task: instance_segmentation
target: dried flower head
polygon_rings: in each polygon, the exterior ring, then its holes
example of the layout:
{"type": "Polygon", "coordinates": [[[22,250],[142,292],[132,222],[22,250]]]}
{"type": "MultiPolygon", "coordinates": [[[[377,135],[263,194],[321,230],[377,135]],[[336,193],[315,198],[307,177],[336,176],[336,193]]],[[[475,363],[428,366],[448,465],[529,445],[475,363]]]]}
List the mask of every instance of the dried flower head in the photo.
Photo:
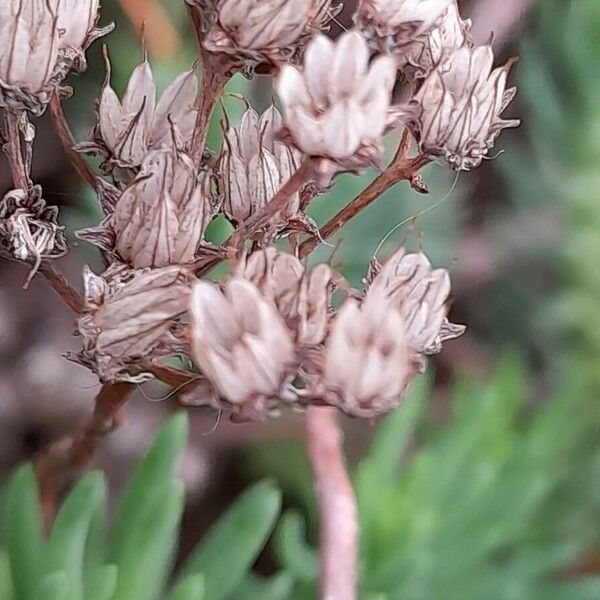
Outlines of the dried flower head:
{"type": "Polygon", "coordinates": [[[110,67],[107,60],[107,76],[100,97],[98,107],[98,124],[94,131],[93,141],[79,145],[79,149],[85,152],[96,153],[104,159],[103,169],[107,172],[112,172],[117,167],[121,171],[121,175],[127,175],[127,170],[136,170],[150,150],[175,147],[184,150],[188,147],[192,137],[197,110],[193,107],[197,92],[197,78],[192,70],[181,73],[164,91],[156,105],[156,89],[153,76],[149,63],[145,61],[134,69],[121,102],[110,85],[110,67]]]}
{"type": "Polygon", "coordinates": [[[195,279],[186,269],[173,266],[157,269],[131,270],[122,266],[114,266],[102,276],[96,276],[86,267],[84,274],[84,285],[86,313],[78,319],[78,330],[84,339],[84,347],[80,354],[71,358],[89,367],[104,381],[144,381],[150,377],[143,369],[144,363],[150,359],[157,360],[182,352],[185,347],[176,320],[188,310],[191,286],[195,279]]]}
{"type": "Polygon", "coordinates": [[[304,153],[321,159],[321,170],[330,173],[339,170],[359,170],[370,165],[379,165],[382,153],[382,137],[393,113],[390,106],[391,94],[396,75],[395,61],[390,56],[380,56],[369,65],[369,49],[363,36],[356,30],[344,34],[334,43],[321,34],[314,37],[308,45],[304,56],[303,71],[289,64],[283,66],[277,84],[277,90],[285,110],[285,125],[294,144],[304,153]]]}
{"type": "Polygon", "coordinates": [[[208,196],[206,179],[201,183],[196,182],[196,170],[190,158],[183,153],[170,150],[159,150],[148,153],[142,164],[140,172],[116,202],[112,212],[100,227],[80,231],[78,236],[100,247],[114,258],[129,264],[132,268],[161,267],[193,262],[207,226],[214,215],[208,196]]]}
{"type": "Polygon", "coordinates": [[[328,328],[334,276],[330,267],[325,264],[320,264],[307,272],[301,262],[293,255],[278,251],[274,246],[253,252],[247,259],[241,275],[258,287],[262,295],[273,302],[291,330],[299,346],[316,346],[324,341],[328,328]]]}
{"type": "Polygon", "coordinates": [[[456,50],[464,46],[472,47],[473,43],[470,35],[471,21],[461,19],[456,1],[453,0],[440,20],[438,25],[432,29],[424,36],[420,36],[407,47],[396,53],[399,62],[398,66],[409,80],[421,79],[426,77],[433,69],[456,50]]]}
{"type": "Polygon", "coordinates": [[[327,400],[352,416],[371,418],[384,415],[400,404],[406,391],[416,372],[412,363],[411,352],[405,336],[405,323],[399,311],[381,298],[371,298],[361,304],[352,297],[345,301],[333,322],[325,350],[322,380],[327,400]]]}
{"type": "Polygon", "coordinates": [[[217,0],[214,10],[214,21],[203,43],[209,51],[230,53],[245,56],[252,59],[284,60],[292,55],[305,37],[314,31],[320,31],[335,12],[331,7],[331,0],[217,0]]]}
{"type": "Polygon", "coordinates": [[[87,67],[84,53],[93,41],[108,33],[114,28],[113,24],[100,28],[96,27],[99,15],[100,0],[59,0],[58,25],[60,34],[59,43],[60,53],[63,59],[70,63],[70,67],[80,71],[87,67]]]}
{"type": "Polygon", "coordinates": [[[356,15],[357,24],[374,43],[380,51],[392,51],[399,54],[406,49],[416,41],[425,37],[429,31],[439,24],[442,17],[453,0],[361,0],[356,15]]]}
{"type": "MultiPolygon", "coordinates": [[[[231,127],[225,133],[223,147],[219,161],[219,170],[222,183],[224,202],[224,212],[235,223],[242,223],[265,205],[297,169],[299,165],[299,157],[297,151],[277,139],[276,135],[282,126],[281,114],[272,106],[259,117],[251,107],[246,110],[237,129],[231,127]]],[[[282,217],[292,217],[299,211],[300,195],[296,193],[288,200],[286,212],[282,217]]]]}
{"type": "Polygon", "coordinates": [[[3,50],[0,56],[0,106],[15,110],[28,110],[37,115],[42,113],[53,91],[62,81],[71,68],[81,69],[85,67],[84,51],[93,40],[109,31],[112,27],[96,30],[94,26],[97,20],[98,0],[0,0],[0,46],[3,50]]]}
{"type": "Polygon", "coordinates": [[[422,151],[430,156],[443,158],[452,169],[467,170],[477,167],[493,146],[496,138],[504,128],[518,126],[520,122],[514,119],[504,120],[500,116],[514,97],[517,88],[505,88],[512,61],[501,67],[492,70],[493,52],[489,45],[472,49],[464,47],[456,51],[431,72],[414,98],[418,116],[412,124],[422,151]]]}
{"type": "Polygon", "coordinates": [[[404,335],[408,346],[414,354],[420,370],[424,368],[423,355],[435,354],[441,350],[443,342],[460,336],[465,330],[464,326],[450,323],[447,318],[447,302],[450,291],[450,278],[447,269],[433,269],[427,257],[422,253],[406,254],[404,248],[399,248],[383,266],[377,268],[377,274],[372,278],[367,293],[367,299],[374,299],[388,303],[398,310],[403,319],[405,327],[404,335]]]}
{"type": "Polygon", "coordinates": [[[294,368],[295,362],[295,349],[292,336],[273,303],[263,297],[256,286],[244,279],[233,277],[225,284],[223,293],[215,284],[199,281],[193,288],[191,304],[192,330],[192,356],[205,376],[211,381],[220,396],[240,418],[260,419],[272,412],[294,368]]]}
{"type": "Polygon", "coordinates": [[[0,248],[4,247],[5,251],[11,256],[19,260],[30,262],[37,266],[44,259],[50,259],[62,256],[67,252],[67,246],[64,234],[64,228],[58,224],[58,208],[54,206],[47,206],[42,196],[42,188],[37,185],[28,190],[15,189],[8,192],[0,202],[0,248]]]}

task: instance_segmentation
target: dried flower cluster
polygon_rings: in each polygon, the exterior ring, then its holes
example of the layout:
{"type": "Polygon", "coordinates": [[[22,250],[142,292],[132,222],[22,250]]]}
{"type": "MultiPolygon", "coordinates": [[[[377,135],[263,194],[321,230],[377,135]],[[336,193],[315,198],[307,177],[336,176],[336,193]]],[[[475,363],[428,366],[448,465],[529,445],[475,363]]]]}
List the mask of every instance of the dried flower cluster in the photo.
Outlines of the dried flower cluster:
{"type": "MultiPolygon", "coordinates": [[[[383,168],[384,135],[394,130],[404,135],[396,157],[383,178],[388,187],[403,179],[425,192],[418,170],[436,157],[455,170],[473,169],[486,157],[500,131],[519,122],[501,117],[516,91],[506,86],[511,63],[494,69],[492,48],[474,46],[455,0],[360,0],[354,29],[333,40],[323,33],[341,6],[328,0],[188,0],[204,69],[200,93],[194,68],[177,75],[158,100],[148,57],[133,71],[121,100],[110,85],[110,62],[97,106],[97,122],[89,139],[77,146],[73,161],[94,187],[104,214],[102,222],[77,234],[100,248],[106,267],[100,275],[84,270],[84,293],[76,325],[84,347],[71,358],[91,368],[106,383],[142,381],[167,369],[170,377],[195,382],[204,395],[200,402],[229,412],[237,419],[260,419],[277,414],[283,406],[331,405],[354,417],[375,418],[399,406],[415,377],[426,369],[426,356],[439,352],[444,342],[462,334],[465,328],[448,321],[449,272],[432,268],[424,254],[397,249],[383,265],[373,258],[363,291],[354,290],[331,264],[305,265],[306,244],[320,239],[319,228],[305,214],[306,207],[341,173],[383,168]],[[222,145],[217,155],[205,147],[207,128],[223,86],[234,69],[250,74],[252,66],[272,74],[282,113],[273,105],[260,115],[249,105],[238,125],[224,120],[222,145]],[[206,239],[212,218],[228,219],[234,231],[219,247],[206,239]],[[204,280],[202,276],[226,258],[230,275],[218,284],[204,280]],[[103,177],[97,177],[81,155],[99,154],[103,177]],[[168,358],[192,358],[196,370],[174,369],[168,358]],[[419,155],[407,157],[413,138],[419,155]]],[[[37,267],[67,252],[56,209],[47,206],[29,175],[35,130],[28,121],[52,101],[53,117],[59,121],[63,82],[69,71],[85,69],[85,49],[106,30],[97,30],[99,0],[0,0],[0,106],[1,132],[14,183],[0,203],[0,247],[4,255],[37,267]]],[[[326,236],[343,225],[354,206],[362,208],[388,188],[374,186],[323,227],[326,236]]],[[[62,279],[54,277],[54,287],[60,291],[62,279]]]]}

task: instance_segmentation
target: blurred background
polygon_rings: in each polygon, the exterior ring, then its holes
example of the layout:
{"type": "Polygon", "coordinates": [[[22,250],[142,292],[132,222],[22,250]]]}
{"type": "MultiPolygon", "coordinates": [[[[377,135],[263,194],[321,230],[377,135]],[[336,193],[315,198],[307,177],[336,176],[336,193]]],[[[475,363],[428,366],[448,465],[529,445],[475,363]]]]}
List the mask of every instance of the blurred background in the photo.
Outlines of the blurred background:
{"type": "MultiPolygon", "coordinates": [[[[447,344],[409,401],[383,424],[345,421],[347,454],[354,470],[363,527],[362,585],[365,598],[545,598],[600,598],[600,105],[600,2],[596,0],[476,0],[461,2],[462,17],[472,17],[476,42],[485,43],[492,37],[499,65],[515,54],[521,58],[511,77],[520,90],[509,112],[523,120],[521,128],[502,133],[493,156],[474,172],[457,177],[437,164],[422,171],[431,193],[423,197],[400,183],[341,231],[333,261],[357,287],[376,248],[393,225],[405,220],[379,251],[382,257],[400,243],[425,250],[434,265],[449,268],[453,277],[452,321],[469,325],[466,336],[447,344]]],[[[266,576],[281,568],[295,575],[287,598],[313,598],[315,515],[309,471],[302,448],[302,417],[290,414],[264,425],[233,425],[204,409],[190,407],[191,439],[180,468],[188,488],[188,505],[182,530],[182,556],[241,490],[262,477],[270,477],[284,492],[284,514],[274,537],[259,559],[256,570],[266,576]]],[[[91,409],[97,383],[93,374],[61,357],[79,346],[69,312],[38,279],[27,292],[21,288],[27,275],[22,265],[0,262],[0,466],[2,474],[76,426],[91,409]]],[[[132,68],[141,61],[140,26],[145,21],[148,51],[160,88],[195,61],[196,48],[183,3],[169,0],[103,0],[102,24],[114,20],[118,28],[107,37],[115,89],[122,92],[132,68]]],[[[79,285],[82,262],[101,268],[95,249],[77,241],[73,231],[98,223],[101,214],[93,196],[73,174],[47,115],[38,121],[33,178],[43,186],[45,200],[58,205],[71,242],[71,253],[60,262],[73,283],[79,285]]],[[[147,383],[128,404],[124,426],[105,442],[94,464],[106,471],[114,498],[165,416],[180,406],[176,394],[147,383]]],[[[89,71],[71,80],[76,93],[64,106],[78,141],[86,138],[93,124],[94,106],[104,74],[99,42],[89,51],[89,71]]],[[[313,202],[312,215],[320,224],[362,190],[375,173],[340,177],[334,189],[313,202]]],[[[240,76],[231,81],[226,91],[247,96],[259,111],[267,106],[273,95],[268,78],[248,80],[240,76]]],[[[347,1],[330,34],[350,26],[353,2],[347,1]]],[[[245,106],[230,94],[223,99],[231,120],[236,121],[245,106]]],[[[214,151],[219,147],[218,114],[208,142],[214,151]]],[[[6,166],[0,162],[0,190],[9,189],[6,166]]],[[[216,222],[210,234],[219,239],[227,225],[216,222]]],[[[327,260],[333,248],[323,247],[314,259],[327,260]]]]}

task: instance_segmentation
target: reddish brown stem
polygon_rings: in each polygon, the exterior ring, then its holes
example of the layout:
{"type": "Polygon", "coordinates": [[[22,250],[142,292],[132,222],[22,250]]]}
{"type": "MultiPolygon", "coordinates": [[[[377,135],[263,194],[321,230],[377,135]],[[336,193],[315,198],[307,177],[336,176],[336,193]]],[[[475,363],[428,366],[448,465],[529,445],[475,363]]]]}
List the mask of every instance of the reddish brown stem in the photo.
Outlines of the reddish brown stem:
{"type": "Polygon", "coordinates": [[[97,186],[96,176],[89,165],[78,152],[74,149],[76,142],[67,122],[62,107],[61,101],[58,92],[55,90],[51,96],[50,107],[54,125],[65,151],[75,169],[85,182],[90,185],[95,190],[97,186]]]}
{"type": "MultiPolygon", "coordinates": [[[[279,213],[284,210],[290,198],[304,186],[309,180],[311,176],[313,167],[309,158],[303,162],[299,168],[283,186],[279,190],[275,196],[259,211],[244,222],[223,244],[223,246],[236,253],[240,250],[244,240],[252,238],[260,229],[266,225],[279,213]]],[[[218,256],[204,264],[197,274],[200,276],[206,273],[223,259],[218,256]]]]}
{"type": "Polygon", "coordinates": [[[35,463],[35,468],[38,478],[44,504],[51,508],[54,503],[55,496],[74,473],[88,465],[92,458],[100,441],[120,425],[120,413],[121,409],[135,388],[134,384],[130,383],[104,383],[95,399],[95,407],[92,414],[77,433],[66,436],[54,444],[43,454],[39,456],[35,463]]]}
{"type": "Polygon", "coordinates": [[[430,161],[423,154],[411,159],[407,158],[407,154],[410,147],[411,137],[409,133],[405,131],[397,152],[387,169],[374,180],[364,190],[342,209],[321,228],[319,237],[313,236],[304,241],[300,246],[299,251],[300,258],[307,256],[320,243],[321,239],[327,239],[394,185],[400,181],[407,180],[420,191],[425,191],[417,178],[418,171],[430,161]]]}
{"type": "Polygon", "coordinates": [[[24,159],[21,144],[21,134],[18,123],[19,117],[18,115],[9,111],[4,111],[2,122],[2,132],[3,142],[2,149],[6,157],[14,184],[19,189],[27,190],[31,187],[31,183],[24,159]]]}
{"type": "Polygon", "coordinates": [[[84,306],[80,295],[70,284],[62,272],[57,269],[51,261],[43,261],[39,267],[38,272],[44,276],[50,286],[75,313],[79,314],[84,311],[84,306]]]}
{"type": "Polygon", "coordinates": [[[336,420],[336,410],[332,408],[309,407],[306,416],[307,445],[308,453],[312,468],[319,509],[320,523],[320,596],[321,600],[356,600],[357,576],[359,530],[357,504],[347,471],[342,446],[342,434],[336,420]]]}

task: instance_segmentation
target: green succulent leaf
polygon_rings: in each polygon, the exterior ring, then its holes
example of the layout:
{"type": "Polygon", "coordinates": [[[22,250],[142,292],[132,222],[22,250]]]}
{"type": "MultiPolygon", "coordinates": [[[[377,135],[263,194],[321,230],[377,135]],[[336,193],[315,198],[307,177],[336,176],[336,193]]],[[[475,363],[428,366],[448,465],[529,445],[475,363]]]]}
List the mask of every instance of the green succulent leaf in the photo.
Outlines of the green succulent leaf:
{"type": "Polygon", "coordinates": [[[90,572],[86,580],[84,600],[112,600],[116,589],[118,570],[116,565],[108,564],[97,567],[90,572]]]}
{"type": "Polygon", "coordinates": [[[37,594],[33,597],[37,600],[67,600],[69,597],[69,575],[63,571],[56,571],[47,574],[42,578],[37,589],[37,594]]]}
{"type": "Polygon", "coordinates": [[[318,571],[318,560],[315,551],[307,544],[305,534],[305,521],[302,515],[294,511],[287,511],[283,516],[278,526],[275,537],[275,547],[279,561],[284,567],[298,579],[304,581],[312,581],[316,578],[318,571]]]}
{"type": "Polygon", "coordinates": [[[169,596],[169,600],[203,600],[205,586],[204,581],[204,577],[201,573],[195,575],[191,575],[183,579],[174,587],[169,596]]]}

